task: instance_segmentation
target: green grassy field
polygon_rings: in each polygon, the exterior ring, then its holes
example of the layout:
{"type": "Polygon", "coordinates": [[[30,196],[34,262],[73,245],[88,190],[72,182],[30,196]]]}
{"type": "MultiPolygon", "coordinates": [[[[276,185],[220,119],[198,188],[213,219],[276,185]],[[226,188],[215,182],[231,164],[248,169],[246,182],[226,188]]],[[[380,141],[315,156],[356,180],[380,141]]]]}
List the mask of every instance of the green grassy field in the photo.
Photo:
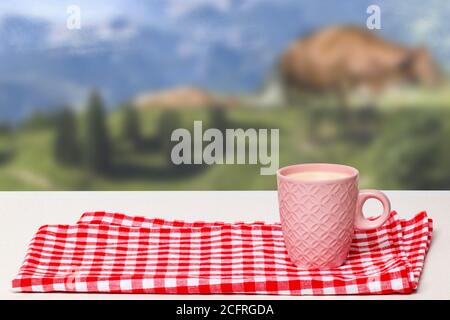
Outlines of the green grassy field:
{"type": "MultiPolygon", "coordinates": [[[[450,176],[450,165],[430,162],[430,156],[424,153],[437,152],[441,158],[446,159],[448,145],[447,136],[450,117],[446,102],[436,102],[436,107],[425,107],[421,102],[415,106],[388,108],[384,102],[378,110],[369,108],[357,110],[343,116],[337,108],[323,106],[316,110],[309,108],[291,107],[259,109],[242,107],[226,110],[227,123],[235,127],[280,129],[280,166],[304,162],[329,162],[344,163],[358,167],[361,172],[361,187],[412,189],[422,186],[432,188],[435,181],[436,188],[444,188],[448,180],[441,178],[450,176]],[[391,180],[389,172],[407,165],[411,162],[417,165],[429,163],[435,170],[420,181],[403,181],[400,177],[391,180]],[[437,121],[440,130],[438,135],[429,133],[428,121],[437,121]],[[432,145],[433,149],[420,150],[420,146],[414,147],[419,135],[426,145],[432,145]],[[424,126],[425,133],[416,134],[424,126]],[[436,175],[435,180],[427,176],[436,175]]],[[[276,188],[276,177],[259,175],[260,165],[220,165],[208,166],[182,173],[166,172],[168,155],[160,150],[147,149],[136,151],[122,139],[120,133],[122,113],[117,110],[108,115],[108,125],[113,143],[116,171],[106,176],[87,174],[82,166],[63,166],[55,161],[53,149],[55,130],[51,127],[18,130],[12,134],[0,133],[0,190],[222,190],[259,190],[276,188]]],[[[150,139],[157,134],[162,110],[156,109],[140,110],[139,117],[144,137],[150,139]]],[[[204,128],[211,123],[211,111],[206,109],[177,110],[181,127],[191,129],[195,120],[204,120],[204,128]]],[[[83,131],[83,122],[80,114],[79,131],[83,131]]]]}
{"type": "MultiPolygon", "coordinates": [[[[119,164],[125,164],[129,167],[143,169],[141,175],[138,170],[129,174],[105,176],[87,176],[82,167],[63,166],[56,162],[53,155],[54,130],[50,128],[45,129],[21,130],[11,135],[0,135],[0,153],[12,153],[9,157],[0,163],[0,189],[5,190],[127,190],[184,189],[233,189],[237,188],[264,189],[275,187],[274,176],[259,176],[259,165],[218,165],[207,167],[188,176],[183,175],[179,178],[175,177],[161,177],[152,173],[165,164],[167,157],[160,152],[151,150],[135,152],[120,139],[120,128],[121,116],[120,112],[114,112],[109,116],[108,123],[112,137],[114,141],[115,159],[119,164]]],[[[296,140],[289,128],[296,127],[298,115],[295,110],[283,111],[284,116],[280,119],[280,110],[257,111],[243,108],[229,113],[230,120],[250,126],[254,124],[268,128],[280,128],[280,141],[296,140]]],[[[154,136],[162,110],[147,110],[139,112],[143,134],[147,137],[154,136]]],[[[208,110],[187,110],[179,112],[182,123],[182,127],[191,128],[194,120],[204,120],[204,126],[208,125],[208,110]]],[[[284,159],[286,163],[292,163],[298,158],[294,149],[281,148],[280,158],[284,159]]]]}

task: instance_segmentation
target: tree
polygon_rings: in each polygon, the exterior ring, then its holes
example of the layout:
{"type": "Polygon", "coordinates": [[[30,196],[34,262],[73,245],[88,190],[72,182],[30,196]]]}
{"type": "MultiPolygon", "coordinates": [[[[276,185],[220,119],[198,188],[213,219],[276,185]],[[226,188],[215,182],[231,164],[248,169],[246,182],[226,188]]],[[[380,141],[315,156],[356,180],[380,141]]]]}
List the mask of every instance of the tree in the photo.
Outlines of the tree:
{"type": "Polygon", "coordinates": [[[48,128],[54,125],[54,116],[50,113],[37,110],[37,111],[32,112],[32,114],[23,122],[22,127],[26,130],[34,130],[39,129],[48,128]]]}
{"type": "Polygon", "coordinates": [[[181,121],[179,113],[175,110],[164,110],[162,113],[158,122],[157,137],[159,143],[161,147],[161,151],[166,158],[169,164],[172,164],[171,157],[171,152],[172,148],[175,143],[171,141],[172,132],[176,129],[181,127],[181,121]]]}
{"type": "Polygon", "coordinates": [[[428,110],[419,111],[412,110],[399,113],[396,117],[391,117],[386,123],[382,134],[375,148],[375,166],[378,177],[384,188],[413,189],[447,189],[450,184],[450,171],[448,165],[450,158],[450,153],[446,147],[449,131],[445,126],[450,116],[441,111],[435,112],[428,110]]]}
{"type": "Polygon", "coordinates": [[[79,163],[80,159],[80,146],[77,134],[77,126],[75,116],[73,112],[70,108],[64,108],[56,118],[56,137],[54,145],[54,152],[56,160],[61,163],[66,164],[75,164],[79,163]]]}
{"type": "Polygon", "coordinates": [[[220,130],[224,134],[228,124],[228,122],[227,115],[225,107],[219,104],[211,106],[209,113],[210,113],[209,118],[210,116],[211,127],[220,130]]]}
{"type": "Polygon", "coordinates": [[[142,140],[140,125],[137,112],[135,108],[132,105],[126,104],[123,110],[122,134],[124,139],[132,144],[135,148],[139,146],[142,140]]]}
{"type": "Polygon", "coordinates": [[[111,166],[111,148],[102,99],[98,93],[94,91],[90,96],[88,101],[86,117],[86,126],[84,150],[85,165],[90,172],[104,173],[110,170],[111,166]]]}

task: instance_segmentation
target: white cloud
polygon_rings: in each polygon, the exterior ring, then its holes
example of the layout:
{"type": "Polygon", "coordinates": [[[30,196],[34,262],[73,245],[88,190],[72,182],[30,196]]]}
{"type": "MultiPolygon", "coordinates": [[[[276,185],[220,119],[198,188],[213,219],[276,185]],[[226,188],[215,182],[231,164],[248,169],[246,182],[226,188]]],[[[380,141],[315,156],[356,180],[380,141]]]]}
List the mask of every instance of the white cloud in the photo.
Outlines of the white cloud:
{"type": "Polygon", "coordinates": [[[199,53],[199,48],[194,43],[189,41],[184,41],[186,42],[181,42],[177,47],[177,53],[180,58],[189,58],[199,53]]]}
{"type": "Polygon", "coordinates": [[[167,13],[170,18],[178,18],[190,13],[198,8],[205,6],[209,6],[223,12],[227,12],[230,8],[230,0],[169,0],[167,7],[167,13]]]}
{"type": "Polygon", "coordinates": [[[436,25],[435,20],[428,17],[428,18],[421,17],[416,20],[413,24],[413,31],[416,36],[420,39],[424,39],[429,36],[431,32],[432,32],[436,25]]]}
{"type": "Polygon", "coordinates": [[[115,16],[122,14],[124,10],[125,1],[119,1],[115,0],[111,1],[103,0],[92,1],[86,0],[41,0],[43,1],[29,0],[16,1],[8,0],[2,0],[0,3],[0,16],[11,15],[15,14],[47,19],[54,22],[59,23],[65,22],[67,18],[67,7],[70,5],[77,5],[81,8],[82,23],[92,24],[107,20],[115,16]]]}

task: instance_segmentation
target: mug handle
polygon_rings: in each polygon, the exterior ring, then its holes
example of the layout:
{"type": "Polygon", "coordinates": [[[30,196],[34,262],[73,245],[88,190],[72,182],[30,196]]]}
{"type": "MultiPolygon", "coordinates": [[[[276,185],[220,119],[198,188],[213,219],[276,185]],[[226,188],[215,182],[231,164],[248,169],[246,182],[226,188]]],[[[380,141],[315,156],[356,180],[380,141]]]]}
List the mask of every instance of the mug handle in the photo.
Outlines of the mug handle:
{"type": "Polygon", "coordinates": [[[377,228],[384,224],[389,217],[391,208],[390,202],[388,198],[385,194],[380,191],[376,190],[360,190],[357,201],[355,216],[355,228],[362,230],[369,230],[377,228]],[[364,217],[363,212],[363,206],[366,201],[371,198],[379,200],[383,206],[383,213],[379,217],[374,220],[370,220],[364,217]]]}

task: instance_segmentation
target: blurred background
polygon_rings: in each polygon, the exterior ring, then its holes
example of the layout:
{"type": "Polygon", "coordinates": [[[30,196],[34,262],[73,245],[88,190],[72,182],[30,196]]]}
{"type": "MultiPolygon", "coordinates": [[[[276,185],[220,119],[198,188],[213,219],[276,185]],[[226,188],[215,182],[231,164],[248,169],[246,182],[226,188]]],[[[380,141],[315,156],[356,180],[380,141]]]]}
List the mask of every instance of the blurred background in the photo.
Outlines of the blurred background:
{"type": "Polygon", "coordinates": [[[170,134],[176,127],[192,128],[194,120],[203,120],[206,127],[225,128],[280,128],[280,166],[304,162],[332,162],[349,164],[360,169],[362,186],[385,189],[450,189],[450,86],[447,81],[450,64],[450,7],[446,0],[375,1],[249,0],[160,0],[97,1],[73,0],[13,1],[3,0],[0,4],[0,190],[141,190],[276,189],[275,177],[259,175],[260,165],[202,165],[174,166],[170,160],[170,134]],[[366,25],[368,6],[374,4],[381,8],[381,30],[369,30],[366,25]],[[69,4],[80,8],[81,28],[67,28],[69,4]]]}

